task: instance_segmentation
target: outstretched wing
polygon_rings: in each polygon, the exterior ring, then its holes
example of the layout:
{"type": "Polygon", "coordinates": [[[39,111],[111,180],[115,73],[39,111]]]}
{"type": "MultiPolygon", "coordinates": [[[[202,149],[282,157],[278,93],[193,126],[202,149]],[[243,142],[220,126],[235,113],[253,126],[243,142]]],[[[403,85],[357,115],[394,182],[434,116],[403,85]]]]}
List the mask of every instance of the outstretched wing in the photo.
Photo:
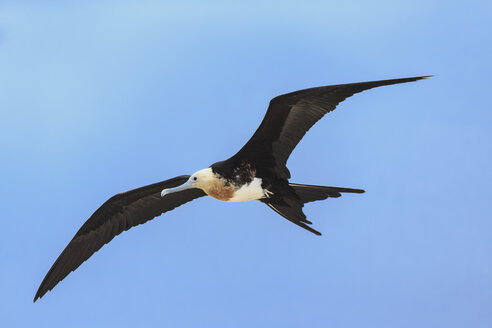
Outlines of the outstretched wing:
{"type": "Polygon", "coordinates": [[[75,270],[94,253],[120,233],[140,224],[144,223],[160,215],[192,200],[206,195],[201,189],[194,188],[174,193],[161,197],[160,193],[162,189],[175,187],[182,184],[188,180],[189,176],[183,175],[164,181],[115,195],[98,208],[79,230],[57,259],[43,280],[34,298],[35,301],[53,288],[71,272],[75,270]]]}
{"type": "Polygon", "coordinates": [[[338,104],[347,98],[362,91],[377,87],[420,80],[429,76],[415,77],[346,84],[335,85],[306,89],[278,96],[271,100],[266,115],[255,133],[239,152],[230,159],[235,160],[254,159],[256,164],[267,168],[273,168],[279,176],[286,179],[290,178],[290,173],[285,165],[291,153],[308,130],[327,113],[335,109],[338,104]]]}

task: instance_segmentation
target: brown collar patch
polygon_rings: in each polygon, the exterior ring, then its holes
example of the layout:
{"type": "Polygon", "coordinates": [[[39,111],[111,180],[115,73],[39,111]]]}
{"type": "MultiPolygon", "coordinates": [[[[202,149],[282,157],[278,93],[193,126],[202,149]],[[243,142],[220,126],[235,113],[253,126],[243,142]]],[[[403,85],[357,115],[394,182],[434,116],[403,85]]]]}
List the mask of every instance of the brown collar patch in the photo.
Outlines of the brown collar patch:
{"type": "Polygon", "coordinates": [[[208,184],[205,191],[208,195],[219,200],[226,201],[227,201],[233,197],[235,193],[235,189],[232,185],[228,184],[226,184],[226,180],[224,179],[215,179],[212,183],[208,184]]]}

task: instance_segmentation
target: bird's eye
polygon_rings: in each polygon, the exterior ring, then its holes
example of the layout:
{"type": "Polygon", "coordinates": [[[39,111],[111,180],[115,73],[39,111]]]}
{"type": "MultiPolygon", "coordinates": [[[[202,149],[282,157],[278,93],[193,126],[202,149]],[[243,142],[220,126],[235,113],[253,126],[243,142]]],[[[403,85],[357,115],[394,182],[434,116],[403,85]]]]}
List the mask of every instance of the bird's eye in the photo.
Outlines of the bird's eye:
{"type": "Polygon", "coordinates": [[[194,177],[193,180],[196,181],[197,179],[197,177],[194,177]]]}

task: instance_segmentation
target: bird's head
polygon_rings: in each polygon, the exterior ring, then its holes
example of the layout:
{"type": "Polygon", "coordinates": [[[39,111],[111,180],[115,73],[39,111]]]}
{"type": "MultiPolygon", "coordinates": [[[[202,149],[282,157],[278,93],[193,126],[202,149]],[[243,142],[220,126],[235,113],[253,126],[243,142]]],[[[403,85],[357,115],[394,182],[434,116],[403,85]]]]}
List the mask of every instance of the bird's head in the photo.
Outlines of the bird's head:
{"type": "Polygon", "coordinates": [[[162,190],[161,197],[163,197],[168,194],[192,188],[198,188],[204,190],[210,183],[216,179],[214,174],[211,168],[206,168],[198,171],[192,174],[188,180],[183,184],[177,187],[162,190]]]}

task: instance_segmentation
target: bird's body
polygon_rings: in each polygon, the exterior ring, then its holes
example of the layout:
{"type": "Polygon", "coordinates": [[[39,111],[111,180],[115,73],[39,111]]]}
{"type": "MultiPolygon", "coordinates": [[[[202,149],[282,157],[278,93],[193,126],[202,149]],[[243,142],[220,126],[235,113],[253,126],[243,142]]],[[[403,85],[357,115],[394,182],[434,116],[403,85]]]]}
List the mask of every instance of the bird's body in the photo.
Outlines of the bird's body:
{"type": "Polygon", "coordinates": [[[306,89],[282,95],[272,99],[262,122],[249,141],[231,158],[214,164],[191,175],[180,176],[113,196],[98,209],[94,213],[79,230],[55,262],[43,280],[35,296],[34,301],[41,297],[104,245],[121,232],[143,223],[194,199],[207,195],[222,201],[234,202],[254,200],[260,201],[291,222],[317,235],[322,235],[308,225],[312,223],[307,220],[302,210],[305,203],[325,199],[329,197],[340,197],[342,193],[364,193],[362,189],[357,189],[289,183],[290,175],[286,163],[292,151],[308,130],[327,113],[333,110],[340,102],[356,93],[376,87],[420,80],[426,77],[406,78],[336,85],[306,89]]]}
{"type": "Polygon", "coordinates": [[[198,180],[195,184],[195,188],[200,188],[209,196],[222,201],[235,202],[254,200],[258,200],[265,197],[268,197],[268,190],[264,188],[262,178],[256,177],[256,170],[249,168],[245,168],[239,167],[234,170],[234,174],[231,176],[225,176],[216,171],[213,165],[210,167],[199,171],[194,174],[198,180]]]}

